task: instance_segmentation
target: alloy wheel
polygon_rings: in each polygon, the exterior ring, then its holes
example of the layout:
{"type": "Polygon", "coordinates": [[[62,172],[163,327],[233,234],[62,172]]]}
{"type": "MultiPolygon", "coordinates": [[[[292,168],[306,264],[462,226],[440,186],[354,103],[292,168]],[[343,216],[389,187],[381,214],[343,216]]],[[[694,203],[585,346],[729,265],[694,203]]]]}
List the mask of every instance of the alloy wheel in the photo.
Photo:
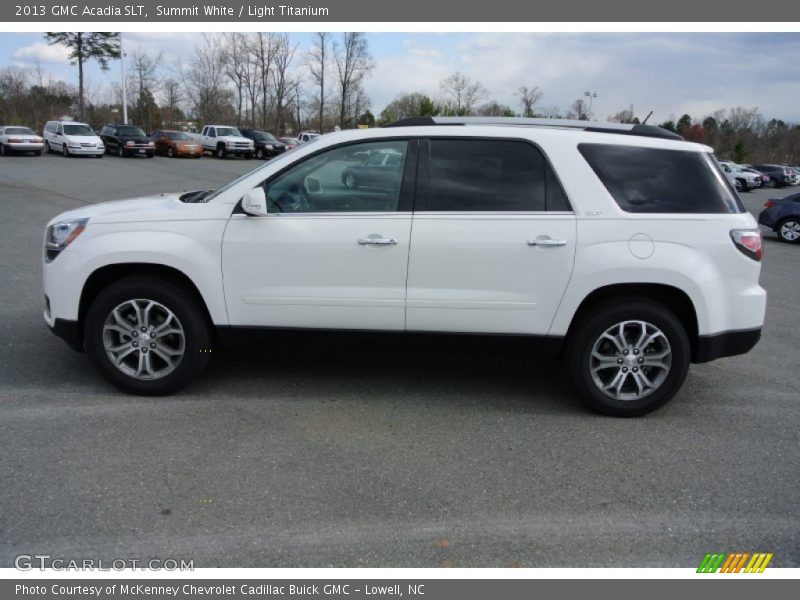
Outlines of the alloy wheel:
{"type": "Polygon", "coordinates": [[[780,237],[786,241],[794,242],[800,239],[800,222],[796,220],[788,220],[781,224],[779,231],[780,237]]]}
{"type": "Polygon", "coordinates": [[[589,358],[591,378],[599,391],[616,400],[627,401],[640,400],[657,390],[667,378],[672,364],[672,351],[667,337],[657,326],[644,321],[633,320],[617,323],[603,332],[595,342],[589,358]]]}
{"type": "Polygon", "coordinates": [[[186,341],[183,328],[176,315],[165,306],[153,300],[145,299],[133,299],[121,303],[109,313],[103,326],[103,344],[106,354],[113,365],[123,373],[135,379],[146,380],[160,379],[171,373],[177,368],[185,353],[186,341]]]}

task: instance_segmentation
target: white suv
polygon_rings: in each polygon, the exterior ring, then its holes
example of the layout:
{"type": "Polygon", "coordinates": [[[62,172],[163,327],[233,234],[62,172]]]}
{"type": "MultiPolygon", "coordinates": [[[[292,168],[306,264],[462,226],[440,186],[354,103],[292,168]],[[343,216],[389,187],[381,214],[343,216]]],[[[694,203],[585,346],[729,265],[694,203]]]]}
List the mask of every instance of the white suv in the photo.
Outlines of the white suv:
{"type": "Polygon", "coordinates": [[[46,230],[43,267],[47,325],[76,348],[84,348],[101,373],[124,391],[150,395],[174,393],[195,378],[209,362],[211,347],[224,347],[246,334],[287,329],[526,336],[562,356],[578,393],[595,409],[609,414],[640,415],[662,405],[680,389],[691,363],[747,352],[759,341],[767,295],[759,285],[761,239],[757,226],[720,170],[709,147],[683,141],[657,127],[530,119],[425,118],[402,121],[388,128],[337,132],[276,159],[215,191],[174,194],[81,207],[53,218],[46,230]],[[400,165],[370,164],[375,154],[401,155],[400,165]],[[343,172],[354,173],[362,184],[348,188],[343,172]]]}
{"type": "Polygon", "coordinates": [[[105,152],[105,146],[101,139],[88,124],[79,122],[66,120],[49,121],[44,125],[43,134],[46,153],[61,152],[65,157],[85,155],[102,158],[105,152]]]}

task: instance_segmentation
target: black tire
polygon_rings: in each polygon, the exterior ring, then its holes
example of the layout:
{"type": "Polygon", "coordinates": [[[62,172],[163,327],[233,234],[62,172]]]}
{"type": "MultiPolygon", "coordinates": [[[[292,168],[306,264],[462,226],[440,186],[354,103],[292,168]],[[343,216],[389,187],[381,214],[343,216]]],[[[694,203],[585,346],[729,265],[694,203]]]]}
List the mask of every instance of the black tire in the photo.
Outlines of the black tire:
{"type": "Polygon", "coordinates": [[[256,151],[256,158],[262,160],[266,158],[264,151],[262,148],[258,148],[256,151]]]}
{"type": "Polygon", "coordinates": [[[744,192],[749,192],[750,190],[747,185],[745,180],[741,179],[738,179],[737,181],[739,185],[738,187],[739,191],[744,192]]]}
{"type": "Polygon", "coordinates": [[[39,151],[35,151],[35,156],[42,156],[42,152],[40,149],[39,151]]]}
{"type": "Polygon", "coordinates": [[[172,158],[174,158],[174,152],[172,147],[170,145],[167,150],[167,157],[172,158]]]}
{"type": "Polygon", "coordinates": [[[4,145],[2,144],[0,144],[0,156],[5,156],[7,153],[7,151],[4,145]]]}
{"type": "Polygon", "coordinates": [[[671,399],[680,389],[687,375],[690,361],[690,342],[681,321],[664,305],[646,298],[631,297],[599,305],[573,326],[568,343],[565,358],[568,374],[579,395],[589,407],[603,414],[622,417],[633,417],[643,415],[660,407],[671,399]],[[654,390],[640,398],[624,400],[611,397],[602,391],[594,381],[590,368],[590,362],[595,343],[607,330],[624,321],[643,321],[656,327],[661,331],[668,342],[671,353],[671,364],[662,381],[654,390]]]}
{"type": "Polygon", "coordinates": [[[45,141],[45,151],[47,154],[51,154],[53,151],[49,143],[49,141],[45,141]]]}
{"type": "Polygon", "coordinates": [[[66,142],[62,144],[62,153],[64,157],[69,158],[70,156],[70,154],[66,142]]]}
{"type": "Polygon", "coordinates": [[[251,160],[253,157],[253,153],[252,153],[249,152],[244,155],[245,160],[251,160]]]}
{"type": "Polygon", "coordinates": [[[122,145],[119,145],[117,149],[117,153],[118,157],[123,158],[125,157],[124,150],[122,145]]]}
{"type": "Polygon", "coordinates": [[[780,221],[776,229],[776,232],[779,240],[786,243],[800,243],[800,237],[791,240],[791,234],[785,228],[791,228],[800,229],[800,217],[789,217],[780,221]]]}
{"type": "Polygon", "coordinates": [[[217,154],[217,158],[224,160],[227,158],[227,152],[224,146],[218,146],[216,156],[217,154]]]}
{"type": "Polygon", "coordinates": [[[93,364],[104,377],[118,388],[129,393],[151,396],[169,395],[177,392],[199,376],[209,362],[212,342],[211,329],[203,308],[195,297],[184,288],[165,278],[141,276],[130,276],[110,285],[100,292],[90,306],[85,320],[84,331],[85,348],[93,364]],[[139,379],[123,372],[113,363],[106,352],[103,341],[103,330],[106,319],[117,306],[132,299],[154,300],[171,310],[182,326],[184,335],[184,354],[173,371],[157,379],[139,379]]]}
{"type": "Polygon", "coordinates": [[[104,158],[104,153],[99,154],[95,155],[95,158],[102,159],[104,158]]]}

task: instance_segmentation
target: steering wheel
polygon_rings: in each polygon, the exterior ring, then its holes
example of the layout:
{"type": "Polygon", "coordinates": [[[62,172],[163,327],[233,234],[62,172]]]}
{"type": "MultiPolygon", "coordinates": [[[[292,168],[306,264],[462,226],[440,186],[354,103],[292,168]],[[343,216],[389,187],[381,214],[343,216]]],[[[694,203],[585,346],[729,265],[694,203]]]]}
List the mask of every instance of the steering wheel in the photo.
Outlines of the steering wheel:
{"type": "Polygon", "coordinates": [[[298,185],[293,191],[284,191],[274,202],[282,212],[305,212],[309,210],[310,204],[302,185],[298,185]]]}

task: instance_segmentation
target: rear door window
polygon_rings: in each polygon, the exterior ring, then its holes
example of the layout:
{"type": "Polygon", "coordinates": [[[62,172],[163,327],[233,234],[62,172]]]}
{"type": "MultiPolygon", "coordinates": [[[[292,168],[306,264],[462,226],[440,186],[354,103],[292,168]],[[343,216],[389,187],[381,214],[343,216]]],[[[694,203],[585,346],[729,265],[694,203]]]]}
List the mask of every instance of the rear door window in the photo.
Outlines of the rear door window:
{"type": "MultiPolygon", "coordinates": [[[[427,182],[423,193],[427,201],[427,211],[496,211],[519,212],[555,210],[570,210],[565,195],[550,166],[539,149],[526,141],[484,139],[430,139],[428,146],[427,182]]],[[[424,209],[426,202],[418,204],[418,209],[424,209]]]]}
{"type": "Polygon", "coordinates": [[[701,152],[603,144],[579,144],[578,149],[622,210],[633,213],[740,213],[744,210],[738,198],[710,154],[701,152]]]}

